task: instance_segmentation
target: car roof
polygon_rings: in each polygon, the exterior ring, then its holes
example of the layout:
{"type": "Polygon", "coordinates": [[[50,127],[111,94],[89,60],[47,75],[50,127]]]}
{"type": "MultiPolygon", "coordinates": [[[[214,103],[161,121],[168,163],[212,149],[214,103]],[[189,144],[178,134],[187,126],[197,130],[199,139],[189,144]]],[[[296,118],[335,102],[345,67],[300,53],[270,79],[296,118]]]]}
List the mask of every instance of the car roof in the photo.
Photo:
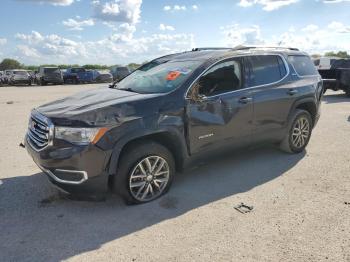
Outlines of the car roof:
{"type": "Polygon", "coordinates": [[[299,55],[308,55],[306,52],[302,52],[295,48],[273,47],[249,47],[241,46],[234,48],[195,48],[191,51],[189,51],[167,55],[153,60],[153,62],[159,62],[159,63],[171,61],[175,62],[177,61],[200,60],[205,61],[211,59],[217,60],[219,59],[223,59],[227,57],[241,56],[248,55],[271,54],[299,55]]]}

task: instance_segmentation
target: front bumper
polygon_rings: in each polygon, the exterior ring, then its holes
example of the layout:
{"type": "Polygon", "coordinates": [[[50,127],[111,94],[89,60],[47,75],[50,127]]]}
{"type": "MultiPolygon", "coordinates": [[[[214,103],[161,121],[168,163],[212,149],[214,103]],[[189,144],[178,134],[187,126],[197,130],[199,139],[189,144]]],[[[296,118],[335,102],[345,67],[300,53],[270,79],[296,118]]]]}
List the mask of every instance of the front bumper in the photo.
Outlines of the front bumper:
{"type": "Polygon", "coordinates": [[[31,82],[31,80],[29,79],[12,79],[11,82],[13,84],[27,84],[31,82]]]}
{"type": "Polygon", "coordinates": [[[108,191],[108,180],[109,176],[105,170],[108,162],[108,153],[93,145],[81,146],[73,145],[64,141],[54,141],[53,145],[45,148],[39,151],[34,148],[26,134],[25,141],[25,146],[29,154],[37,165],[48,177],[51,182],[60,189],[68,193],[78,195],[97,195],[105,193],[108,191]]]}

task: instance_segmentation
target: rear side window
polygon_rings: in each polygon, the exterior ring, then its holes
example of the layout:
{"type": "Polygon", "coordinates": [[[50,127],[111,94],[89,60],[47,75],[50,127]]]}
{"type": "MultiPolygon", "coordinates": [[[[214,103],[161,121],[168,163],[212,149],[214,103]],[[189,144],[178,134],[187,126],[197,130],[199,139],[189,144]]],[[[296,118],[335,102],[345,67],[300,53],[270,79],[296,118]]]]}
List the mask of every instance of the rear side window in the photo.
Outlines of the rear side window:
{"type": "Polygon", "coordinates": [[[257,86],[261,85],[270,84],[278,81],[285,77],[287,73],[287,70],[283,61],[280,56],[274,55],[262,55],[260,56],[252,56],[247,58],[247,60],[250,70],[249,82],[249,86],[257,86]]]}
{"type": "Polygon", "coordinates": [[[308,56],[302,56],[298,55],[300,56],[289,56],[289,61],[293,66],[296,72],[299,76],[310,76],[317,75],[318,73],[316,68],[314,64],[308,56]]]}

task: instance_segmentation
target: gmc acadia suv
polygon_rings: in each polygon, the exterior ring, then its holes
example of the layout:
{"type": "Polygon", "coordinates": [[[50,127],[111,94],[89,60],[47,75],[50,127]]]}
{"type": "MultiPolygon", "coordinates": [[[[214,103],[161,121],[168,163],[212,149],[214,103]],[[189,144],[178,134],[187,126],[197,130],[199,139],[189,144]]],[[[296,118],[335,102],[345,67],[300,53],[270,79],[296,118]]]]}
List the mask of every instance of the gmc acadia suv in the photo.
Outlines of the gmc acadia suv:
{"type": "Polygon", "coordinates": [[[241,46],[233,49],[205,48],[160,57],[142,66],[131,74],[107,88],[98,89],[84,92],[40,106],[31,112],[28,131],[25,138],[26,148],[36,163],[48,176],[52,183],[68,193],[81,194],[87,193],[94,194],[105,192],[110,188],[122,196],[126,203],[141,203],[151,201],[165,193],[169,188],[177,170],[181,170],[197,156],[207,152],[215,152],[224,148],[239,148],[263,142],[278,143],[285,152],[299,153],[307,146],[313,129],[319,117],[319,109],[322,96],[322,80],[308,55],[293,48],[258,48],[241,46]]]}

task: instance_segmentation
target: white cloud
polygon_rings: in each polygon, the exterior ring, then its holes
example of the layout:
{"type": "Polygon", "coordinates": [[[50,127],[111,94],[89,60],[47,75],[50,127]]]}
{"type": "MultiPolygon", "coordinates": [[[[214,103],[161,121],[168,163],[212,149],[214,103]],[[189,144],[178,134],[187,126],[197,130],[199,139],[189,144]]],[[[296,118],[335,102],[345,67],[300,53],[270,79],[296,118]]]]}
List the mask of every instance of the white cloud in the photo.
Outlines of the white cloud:
{"type": "Polygon", "coordinates": [[[32,31],[31,34],[23,34],[17,33],[15,36],[15,38],[20,40],[24,40],[30,44],[35,44],[43,40],[44,39],[42,35],[38,32],[36,31],[32,31]]]}
{"type": "Polygon", "coordinates": [[[296,47],[311,54],[316,53],[322,54],[329,51],[333,51],[344,50],[350,52],[350,26],[345,25],[336,21],[334,21],[327,26],[320,28],[316,25],[310,24],[300,28],[292,27],[282,34],[269,37],[264,37],[263,32],[258,25],[248,27],[244,27],[238,24],[226,26],[220,28],[223,35],[223,44],[227,46],[232,47],[239,45],[260,45],[275,46],[296,47]]]}
{"type": "Polygon", "coordinates": [[[194,10],[198,10],[198,5],[187,6],[185,5],[179,5],[177,4],[172,6],[168,5],[164,6],[163,9],[165,11],[179,12],[180,11],[186,11],[190,9],[194,10]]]}
{"type": "Polygon", "coordinates": [[[328,28],[338,33],[343,33],[341,34],[346,33],[344,34],[350,33],[350,26],[346,26],[342,23],[334,21],[332,22],[328,25],[328,28]]]}
{"type": "Polygon", "coordinates": [[[0,45],[5,45],[7,43],[7,39],[5,38],[0,38],[0,45]]]}
{"type": "Polygon", "coordinates": [[[335,3],[350,2],[350,0],[323,0],[323,2],[328,4],[328,3],[332,4],[335,3]]]}
{"type": "Polygon", "coordinates": [[[268,11],[272,11],[291,4],[298,2],[300,0],[239,0],[241,1],[237,4],[240,6],[245,7],[250,7],[254,5],[258,4],[263,6],[263,10],[268,11]]]}
{"type": "Polygon", "coordinates": [[[103,21],[112,22],[125,22],[131,24],[135,24],[139,21],[141,12],[141,8],[142,0],[115,0],[111,1],[102,3],[99,1],[94,1],[92,2],[94,9],[94,17],[99,19],[103,21]]]}
{"type": "Polygon", "coordinates": [[[248,27],[243,27],[238,24],[234,24],[223,27],[221,27],[221,32],[224,36],[224,45],[232,47],[243,44],[250,45],[260,45],[264,44],[264,40],[262,40],[261,35],[261,31],[259,26],[255,25],[248,27]]]}
{"type": "Polygon", "coordinates": [[[318,26],[313,24],[310,24],[308,25],[301,30],[305,32],[310,32],[310,33],[319,29],[319,28],[318,26]]]}
{"type": "Polygon", "coordinates": [[[174,5],[173,8],[173,10],[178,11],[182,10],[183,11],[187,10],[186,6],[182,5],[183,6],[178,5],[174,5]]]}
{"type": "Polygon", "coordinates": [[[94,23],[93,19],[79,20],[81,21],[76,20],[72,18],[65,20],[61,23],[65,26],[71,30],[75,30],[79,31],[83,30],[83,27],[92,26],[94,25],[94,23]]]}
{"type": "Polygon", "coordinates": [[[20,43],[17,47],[18,56],[22,59],[24,63],[32,63],[36,64],[43,63],[67,63],[71,64],[76,63],[80,64],[89,63],[99,63],[112,64],[132,62],[142,62],[169,53],[189,50],[195,46],[193,34],[168,34],[164,33],[134,38],[135,27],[127,23],[119,25],[116,33],[97,41],[85,41],[79,40],[75,41],[56,35],[43,35],[34,31],[29,34],[16,34],[16,38],[20,43]]]}
{"type": "Polygon", "coordinates": [[[164,31],[168,30],[169,31],[174,31],[175,29],[173,26],[162,24],[159,25],[159,30],[164,31]]]}
{"type": "Polygon", "coordinates": [[[47,3],[55,6],[67,6],[71,5],[74,1],[75,0],[20,0],[18,1],[34,2],[38,3],[43,4],[47,3]]]}
{"type": "Polygon", "coordinates": [[[30,47],[26,45],[17,45],[17,49],[21,55],[31,58],[39,58],[40,56],[38,52],[35,48],[30,47]]]}

